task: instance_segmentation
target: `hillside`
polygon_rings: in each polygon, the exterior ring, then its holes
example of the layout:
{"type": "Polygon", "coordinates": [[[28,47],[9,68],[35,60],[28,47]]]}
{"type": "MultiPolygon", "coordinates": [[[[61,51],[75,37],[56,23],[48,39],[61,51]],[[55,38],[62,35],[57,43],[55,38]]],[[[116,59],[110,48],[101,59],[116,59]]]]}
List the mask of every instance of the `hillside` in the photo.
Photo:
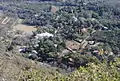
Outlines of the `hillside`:
{"type": "Polygon", "coordinates": [[[0,79],[3,81],[90,81],[119,81],[120,79],[120,21],[120,6],[118,5],[119,1],[112,2],[112,0],[107,1],[103,0],[90,0],[92,1],[86,0],[77,0],[73,2],[73,0],[68,1],[68,0],[47,1],[35,0],[36,1],[28,0],[5,0],[0,3],[0,11],[1,9],[0,16],[0,79]]]}

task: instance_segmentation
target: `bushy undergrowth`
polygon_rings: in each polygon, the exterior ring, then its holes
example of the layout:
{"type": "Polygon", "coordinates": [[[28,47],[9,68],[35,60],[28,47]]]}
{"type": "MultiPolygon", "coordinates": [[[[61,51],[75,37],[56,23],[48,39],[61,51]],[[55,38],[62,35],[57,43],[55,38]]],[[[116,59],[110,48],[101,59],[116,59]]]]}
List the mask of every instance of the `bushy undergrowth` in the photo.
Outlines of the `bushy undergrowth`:
{"type": "Polygon", "coordinates": [[[116,59],[116,62],[112,63],[109,64],[111,65],[107,65],[106,62],[100,63],[97,64],[93,62],[94,63],[90,63],[85,67],[80,67],[77,71],[73,71],[75,72],[69,74],[63,75],[59,73],[50,72],[41,70],[35,70],[35,69],[31,71],[25,71],[23,76],[20,76],[22,77],[18,80],[21,81],[120,81],[120,59],[116,59]]]}

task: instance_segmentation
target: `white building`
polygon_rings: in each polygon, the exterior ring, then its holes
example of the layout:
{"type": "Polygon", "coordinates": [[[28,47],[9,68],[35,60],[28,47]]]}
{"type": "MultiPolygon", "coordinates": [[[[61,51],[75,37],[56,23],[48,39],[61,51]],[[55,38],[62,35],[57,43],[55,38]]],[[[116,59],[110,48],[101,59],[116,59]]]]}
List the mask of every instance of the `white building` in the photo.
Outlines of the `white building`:
{"type": "Polygon", "coordinates": [[[55,36],[54,35],[47,32],[39,34],[38,34],[34,37],[37,39],[41,39],[45,37],[49,37],[47,38],[51,37],[55,36]]]}

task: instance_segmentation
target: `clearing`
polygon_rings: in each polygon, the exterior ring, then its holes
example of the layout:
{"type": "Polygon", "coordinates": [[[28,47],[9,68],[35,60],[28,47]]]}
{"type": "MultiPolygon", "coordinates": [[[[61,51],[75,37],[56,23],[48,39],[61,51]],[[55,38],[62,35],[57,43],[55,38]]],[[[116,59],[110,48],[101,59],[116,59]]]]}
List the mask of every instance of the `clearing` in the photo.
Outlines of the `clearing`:
{"type": "Polygon", "coordinates": [[[36,26],[30,26],[22,24],[18,24],[13,27],[14,28],[18,30],[23,31],[27,33],[34,31],[36,31],[38,29],[34,27],[36,26]]]}

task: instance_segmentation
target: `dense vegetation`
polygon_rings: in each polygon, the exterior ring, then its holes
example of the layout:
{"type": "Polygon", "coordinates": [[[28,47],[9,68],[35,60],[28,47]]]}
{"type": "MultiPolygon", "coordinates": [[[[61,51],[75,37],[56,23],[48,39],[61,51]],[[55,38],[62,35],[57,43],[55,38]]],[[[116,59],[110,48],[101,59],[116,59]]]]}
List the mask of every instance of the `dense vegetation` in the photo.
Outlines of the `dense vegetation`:
{"type": "MultiPolygon", "coordinates": [[[[34,32],[34,35],[31,40],[30,47],[26,48],[28,49],[25,56],[29,58],[43,62],[46,62],[55,66],[61,67],[67,69],[69,68],[67,67],[71,67],[71,70],[77,68],[82,65],[84,66],[85,65],[90,62],[92,58],[97,57],[101,62],[105,59],[109,62],[114,60],[114,58],[119,57],[119,53],[120,49],[119,44],[119,31],[120,21],[119,19],[120,13],[119,7],[118,7],[111,5],[105,4],[101,4],[104,2],[102,2],[98,4],[98,2],[91,2],[87,3],[83,1],[77,1],[73,3],[69,2],[65,2],[68,3],[66,4],[71,3],[71,5],[58,6],[54,5],[54,6],[54,8],[59,9],[54,14],[51,10],[53,7],[52,5],[57,2],[49,3],[26,3],[28,4],[23,3],[17,4],[13,4],[1,5],[1,10],[8,13],[7,15],[15,15],[22,19],[24,19],[23,23],[29,25],[33,25],[37,27],[41,26],[44,28],[38,28],[38,32],[34,32]],[[86,38],[91,41],[100,42],[100,45],[96,46],[97,47],[87,47],[90,45],[88,45],[84,48],[79,47],[79,49],[75,52],[77,53],[71,53],[70,51],[65,54],[61,52],[67,48],[66,42],[69,40],[79,41],[80,39],[85,40],[86,38]],[[45,38],[37,40],[35,38],[36,35],[41,33],[45,33],[46,32],[51,33],[55,36],[53,37],[45,38]],[[93,54],[94,50],[98,50],[109,51],[109,55],[104,52],[105,53],[99,54],[93,54]],[[33,49],[34,50],[38,53],[29,57],[29,53],[31,54],[33,49]],[[81,30],[86,28],[87,32],[81,30]],[[70,58],[72,58],[72,62],[70,62],[70,58]],[[112,56],[110,53],[113,52],[112,56]],[[36,44],[37,46],[34,45],[36,44]],[[88,53],[87,55],[85,54],[88,53]]],[[[60,4],[60,3],[61,2],[57,3],[60,4]]]]}
{"type": "Polygon", "coordinates": [[[25,75],[21,76],[20,80],[24,81],[29,80],[37,81],[44,80],[60,81],[58,80],[67,81],[73,81],[86,80],[97,81],[95,80],[102,81],[111,80],[119,81],[120,79],[120,70],[119,72],[120,61],[116,60],[120,58],[120,24],[120,7],[116,5],[110,5],[107,3],[103,1],[95,2],[84,2],[84,0],[79,0],[74,2],[71,0],[72,1],[58,2],[44,2],[46,3],[40,2],[36,3],[26,2],[27,3],[22,2],[15,4],[11,3],[7,4],[0,4],[0,10],[1,10],[7,15],[11,16],[15,16],[23,20],[22,24],[30,25],[32,26],[36,26],[37,30],[36,32],[33,32],[33,35],[27,39],[30,41],[26,46],[24,50],[20,51],[23,55],[24,57],[51,65],[51,66],[58,67],[58,71],[60,71],[61,72],[59,68],[62,68],[63,72],[69,72],[76,71],[71,74],[66,75],[68,76],[63,76],[60,74],[50,74],[50,77],[46,76],[46,79],[40,71],[36,70],[29,72],[30,71],[25,72],[25,75]],[[52,36],[40,36],[44,34],[50,35],[52,36]],[[52,9],[54,10],[55,8],[55,13],[52,9]]]}
{"type": "MultiPolygon", "coordinates": [[[[114,58],[119,57],[119,30],[116,29],[119,29],[119,8],[111,7],[110,5],[94,3],[95,4],[89,3],[86,5],[83,4],[83,2],[80,2],[78,6],[66,6],[54,13],[51,12],[50,9],[45,13],[46,11],[42,14],[36,17],[37,18],[39,18],[39,19],[36,20],[35,17],[33,17],[34,19],[31,18],[32,25],[35,25],[46,26],[51,28],[42,28],[38,29],[37,33],[41,33],[48,32],[53,34],[56,36],[48,38],[40,39],[38,43],[39,44],[38,47],[34,47],[33,45],[33,49],[37,51],[38,53],[36,58],[39,58],[38,61],[44,61],[51,64],[55,66],[61,67],[65,69],[68,69],[68,67],[71,67],[71,70],[77,68],[81,65],[85,65],[89,62],[90,62],[92,58],[96,57],[101,61],[105,60],[104,59],[108,61],[108,64],[110,61],[114,61],[114,58]],[[85,51],[82,50],[82,52],[76,51],[78,53],[73,53],[72,55],[69,51],[67,54],[63,54],[63,57],[61,49],[66,49],[66,47],[65,42],[68,40],[77,40],[82,39],[84,40],[87,36],[89,40],[102,43],[98,46],[91,48],[87,47],[84,49],[85,51]],[[114,53],[113,55],[104,53],[100,54],[94,54],[93,51],[96,50],[100,50],[109,51],[110,54],[110,51],[114,53]],[[80,30],[84,28],[85,28],[89,31],[85,32],[83,32],[80,30]],[[37,21],[39,24],[35,24],[34,20],[37,21]],[[73,61],[71,63],[70,60],[71,57],[73,61]],[[39,25],[41,24],[43,19],[43,21],[44,24],[39,25]],[[84,54],[88,52],[88,55],[84,54]],[[40,18],[43,17],[42,18],[42,21],[40,18]],[[57,45],[57,47],[54,46],[57,45]],[[95,31],[94,33],[92,32],[95,31]],[[62,54],[57,54],[60,53],[62,54]],[[114,18],[114,22],[113,20],[114,18]]],[[[27,23],[27,24],[31,25],[29,23],[31,22],[27,23]]],[[[23,22],[26,23],[27,21],[23,22]]]]}

